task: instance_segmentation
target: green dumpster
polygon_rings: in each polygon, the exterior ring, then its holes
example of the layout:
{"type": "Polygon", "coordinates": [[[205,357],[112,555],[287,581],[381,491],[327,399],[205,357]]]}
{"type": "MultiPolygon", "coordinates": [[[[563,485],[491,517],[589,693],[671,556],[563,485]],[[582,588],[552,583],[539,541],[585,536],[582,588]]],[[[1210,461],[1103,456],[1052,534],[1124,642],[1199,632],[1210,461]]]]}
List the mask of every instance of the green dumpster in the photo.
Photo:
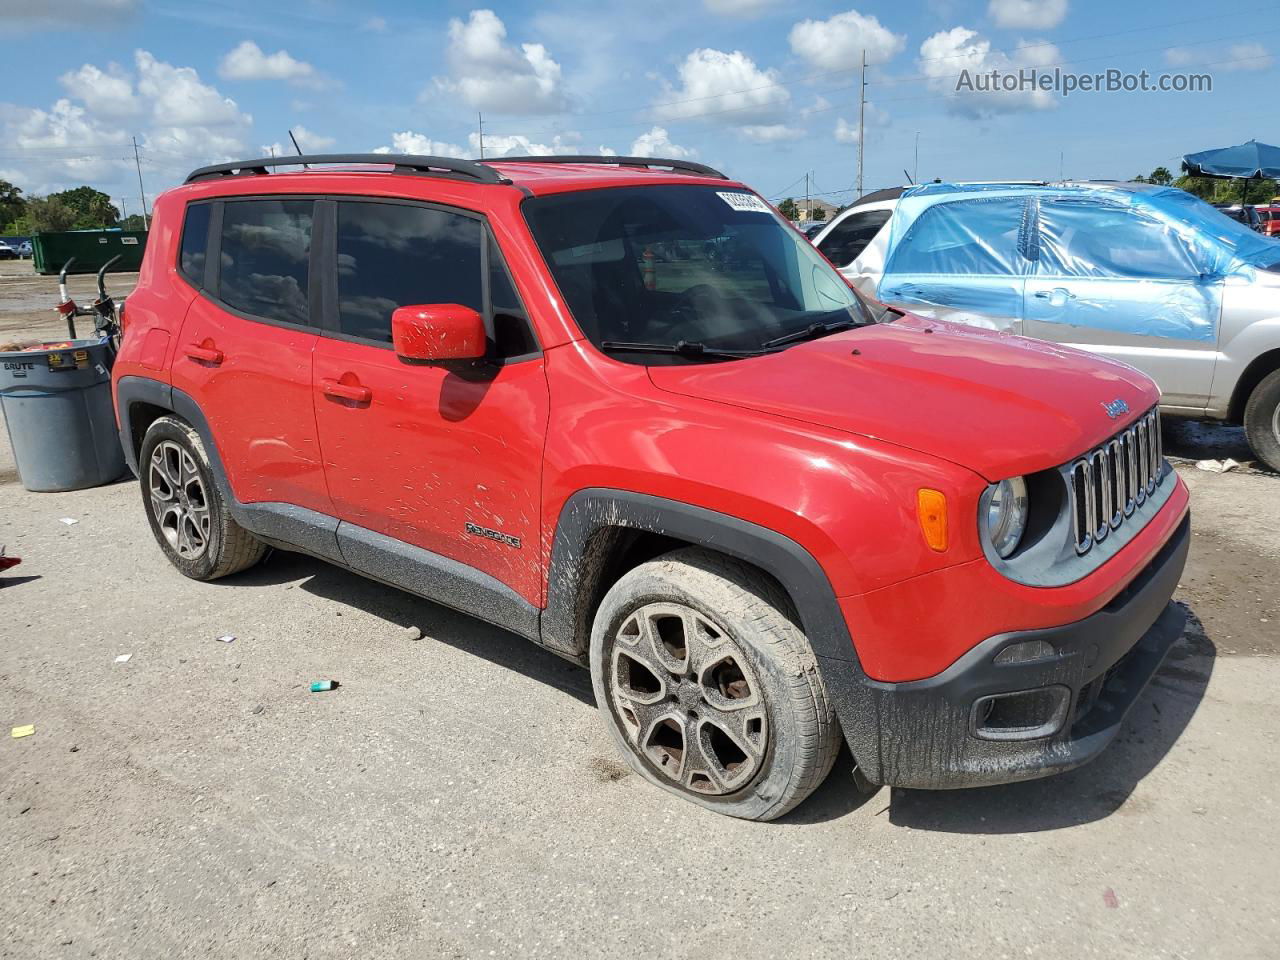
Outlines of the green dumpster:
{"type": "Polygon", "coordinates": [[[75,258],[70,273],[96,273],[110,258],[120,255],[122,259],[112,268],[113,272],[137,271],[140,267],[148,235],[145,231],[85,230],[38,234],[33,239],[34,269],[40,275],[57,275],[69,259],[75,258]]]}

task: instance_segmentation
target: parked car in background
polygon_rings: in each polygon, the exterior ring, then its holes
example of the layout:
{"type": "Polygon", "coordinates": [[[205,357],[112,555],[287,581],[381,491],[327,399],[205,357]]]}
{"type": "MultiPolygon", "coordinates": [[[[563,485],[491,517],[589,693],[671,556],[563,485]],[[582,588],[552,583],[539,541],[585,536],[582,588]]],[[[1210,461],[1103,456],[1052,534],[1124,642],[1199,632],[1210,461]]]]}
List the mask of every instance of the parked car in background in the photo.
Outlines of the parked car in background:
{"type": "Polygon", "coordinates": [[[33,245],[31,240],[23,240],[18,245],[16,249],[20,256],[24,258],[29,258],[33,256],[33,245]]]}
{"type": "Polygon", "coordinates": [[[1261,224],[1261,232],[1270,237],[1280,237],[1280,205],[1256,207],[1261,224]]]}
{"type": "Polygon", "coordinates": [[[1070,345],[1129,363],[1153,377],[1162,389],[1162,410],[1173,415],[1243,423],[1256,455],[1269,466],[1280,471],[1280,241],[1264,237],[1179,189],[1141,184],[1066,182],[1050,184],[933,184],[869,194],[837,218],[816,239],[816,245],[860,291],[916,313],[1070,345]]]}
{"type": "Polygon", "coordinates": [[[0,260],[18,259],[19,255],[18,251],[13,247],[9,245],[6,241],[0,240],[0,260]]]}
{"type": "MultiPolygon", "coordinates": [[[[690,161],[617,157],[510,158],[484,163],[434,157],[374,156],[261,158],[200,169],[155,201],[153,229],[112,375],[121,440],[158,547],[183,575],[209,581],[251,567],[273,546],[310,554],[496,623],[590,669],[601,721],[635,772],[652,783],[719,813],[768,821],[797,805],[825,779],[844,740],[864,782],[942,789],[1023,780],[1075,767],[1101,752],[1178,637],[1186,616],[1171,602],[1190,544],[1187,488],[1161,455],[1156,385],[1133,368],[1081,353],[872,307],[753,190],[690,161]],[[312,169],[269,175],[268,168],[301,163],[312,169]]],[[[511,710],[497,705],[492,723],[509,723],[511,710]]]]}
{"type": "Polygon", "coordinates": [[[811,240],[827,225],[827,221],[801,221],[796,224],[798,230],[811,240]]]}
{"type": "Polygon", "coordinates": [[[1257,232],[1262,232],[1261,221],[1257,208],[1253,205],[1225,204],[1213,204],[1212,206],[1228,217],[1257,232]]]}

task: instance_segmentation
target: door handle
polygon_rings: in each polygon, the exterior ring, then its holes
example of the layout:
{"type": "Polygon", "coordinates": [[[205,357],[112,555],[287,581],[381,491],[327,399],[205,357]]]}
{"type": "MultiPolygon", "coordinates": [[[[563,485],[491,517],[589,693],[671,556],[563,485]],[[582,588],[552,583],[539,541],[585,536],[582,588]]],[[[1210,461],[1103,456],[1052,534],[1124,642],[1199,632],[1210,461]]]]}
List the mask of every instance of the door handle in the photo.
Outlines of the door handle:
{"type": "Polygon", "coordinates": [[[327,396],[348,401],[359,404],[366,404],[370,402],[372,394],[370,388],[355,384],[346,384],[334,379],[325,378],[321,380],[321,391],[327,396]]]}
{"type": "Polygon", "coordinates": [[[219,365],[223,362],[224,357],[223,353],[215,348],[192,344],[185,348],[186,355],[191,359],[214,366],[219,365]]]}
{"type": "Polygon", "coordinates": [[[1038,290],[1032,295],[1039,299],[1064,301],[1076,299],[1076,295],[1062,288],[1055,288],[1051,290],[1038,290]]]}

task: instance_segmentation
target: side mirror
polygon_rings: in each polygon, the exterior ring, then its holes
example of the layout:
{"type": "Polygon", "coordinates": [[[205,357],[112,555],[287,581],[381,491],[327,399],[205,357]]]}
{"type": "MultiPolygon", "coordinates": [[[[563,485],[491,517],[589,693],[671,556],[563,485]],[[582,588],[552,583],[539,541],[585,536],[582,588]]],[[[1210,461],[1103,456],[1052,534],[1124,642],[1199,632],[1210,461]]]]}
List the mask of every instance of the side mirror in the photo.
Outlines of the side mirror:
{"type": "Polygon", "coordinates": [[[402,360],[413,363],[434,363],[447,361],[482,359],[487,353],[487,336],[482,316],[474,309],[458,304],[407,305],[395,309],[392,315],[392,339],[395,352],[402,360]]]}

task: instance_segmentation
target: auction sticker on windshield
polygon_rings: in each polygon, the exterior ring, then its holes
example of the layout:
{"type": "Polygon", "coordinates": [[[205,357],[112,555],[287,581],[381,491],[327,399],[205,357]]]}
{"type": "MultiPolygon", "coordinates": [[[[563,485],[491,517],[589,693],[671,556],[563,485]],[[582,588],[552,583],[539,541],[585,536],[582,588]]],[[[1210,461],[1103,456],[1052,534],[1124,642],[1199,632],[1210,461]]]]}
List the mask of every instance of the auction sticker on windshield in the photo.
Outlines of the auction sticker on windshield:
{"type": "Polygon", "coordinates": [[[736,211],[743,212],[758,212],[767,214],[771,212],[770,208],[758,197],[752,194],[739,192],[717,192],[717,195],[736,211]]]}

